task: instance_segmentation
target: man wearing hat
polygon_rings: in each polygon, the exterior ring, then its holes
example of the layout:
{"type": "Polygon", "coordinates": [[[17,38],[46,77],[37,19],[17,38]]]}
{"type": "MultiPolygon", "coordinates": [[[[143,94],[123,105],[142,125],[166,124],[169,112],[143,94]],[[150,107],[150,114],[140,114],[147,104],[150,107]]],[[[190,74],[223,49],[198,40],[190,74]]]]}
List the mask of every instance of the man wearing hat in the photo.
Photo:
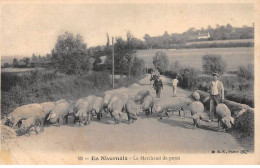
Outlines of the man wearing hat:
{"type": "Polygon", "coordinates": [[[216,73],[212,73],[213,77],[213,81],[211,82],[210,83],[209,92],[211,96],[210,105],[210,110],[209,121],[213,121],[216,117],[215,118],[216,114],[216,106],[224,100],[224,87],[222,82],[218,80],[219,75],[216,73]]]}
{"type": "Polygon", "coordinates": [[[156,78],[154,82],[153,86],[156,91],[156,97],[159,98],[160,98],[161,89],[163,89],[163,86],[162,81],[159,77],[161,76],[157,75],[156,74],[156,78]]]}

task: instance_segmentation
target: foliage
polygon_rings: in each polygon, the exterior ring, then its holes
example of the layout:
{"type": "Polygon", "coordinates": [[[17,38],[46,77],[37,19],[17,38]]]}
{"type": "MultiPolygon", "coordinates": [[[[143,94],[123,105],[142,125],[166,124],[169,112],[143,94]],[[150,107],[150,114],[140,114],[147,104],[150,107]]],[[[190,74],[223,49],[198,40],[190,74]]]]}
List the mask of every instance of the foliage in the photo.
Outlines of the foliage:
{"type": "Polygon", "coordinates": [[[134,57],[133,62],[133,66],[131,67],[131,71],[134,77],[135,76],[143,76],[141,75],[145,73],[144,70],[145,70],[144,67],[145,63],[144,60],[137,57],[134,57]]]}
{"type": "Polygon", "coordinates": [[[169,65],[170,62],[168,57],[164,52],[160,51],[158,51],[153,58],[153,64],[155,68],[159,70],[160,73],[162,73],[166,71],[168,69],[169,65]]]}
{"type": "Polygon", "coordinates": [[[237,102],[237,103],[246,104],[250,106],[250,107],[254,107],[255,106],[254,103],[254,92],[252,91],[235,91],[230,89],[226,89],[225,92],[225,99],[226,99],[237,102]]]}
{"type": "Polygon", "coordinates": [[[243,136],[254,136],[254,122],[255,114],[253,110],[251,109],[247,109],[242,115],[235,119],[235,125],[234,125],[236,129],[243,133],[243,136]]]}
{"type": "Polygon", "coordinates": [[[22,61],[27,65],[31,64],[30,63],[30,58],[28,57],[24,57],[22,61]]]}
{"type": "MultiPolygon", "coordinates": [[[[225,90],[225,99],[226,99],[240,103],[249,105],[250,107],[254,107],[254,80],[251,78],[245,78],[238,75],[235,75],[239,73],[237,71],[236,74],[230,75],[224,75],[220,76],[219,80],[223,83],[225,90]]],[[[170,70],[165,72],[165,75],[171,78],[175,78],[177,75],[179,82],[178,86],[180,87],[194,90],[199,89],[204,91],[208,91],[210,81],[212,81],[212,75],[208,75],[202,74],[198,70],[181,66],[180,64],[176,62],[171,64],[170,70]],[[178,68],[175,67],[180,67],[178,68]]],[[[248,73],[244,73],[242,74],[246,74],[248,73]]],[[[246,75],[244,76],[248,76],[250,75],[246,75]]]]}
{"type": "MultiPolygon", "coordinates": [[[[136,69],[140,69],[143,68],[139,66],[144,66],[144,61],[140,61],[142,60],[140,58],[136,58],[136,48],[138,45],[138,43],[136,43],[136,39],[132,36],[130,32],[128,30],[127,35],[127,39],[126,41],[121,38],[122,37],[117,37],[114,46],[114,51],[115,55],[114,60],[115,70],[115,74],[128,75],[129,78],[132,75],[137,75],[136,69]]],[[[106,52],[108,53],[107,58],[105,64],[109,69],[112,69],[112,54],[111,49],[110,47],[110,52],[106,52]]]]}
{"type": "Polygon", "coordinates": [[[185,68],[181,69],[178,76],[179,76],[179,81],[180,85],[184,88],[189,88],[191,89],[195,87],[193,86],[196,86],[198,82],[198,77],[200,73],[201,72],[197,69],[188,67],[189,68],[185,68]]]}
{"type": "Polygon", "coordinates": [[[244,78],[248,80],[250,80],[254,79],[254,68],[253,64],[249,64],[246,66],[241,66],[243,65],[239,66],[238,72],[237,70],[237,75],[242,78],[244,78]]]}
{"type": "Polygon", "coordinates": [[[14,58],[13,61],[13,65],[14,67],[18,65],[18,61],[17,58],[14,58]]]}
{"type": "Polygon", "coordinates": [[[176,62],[172,62],[169,68],[170,71],[175,71],[176,72],[181,69],[182,65],[181,65],[180,61],[174,61],[176,62]]]}
{"type": "Polygon", "coordinates": [[[170,34],[166,31],[163,35],[154,37],[152,37],[148,34],[145,34],[143,38],[144,39],[144,43],[149,49],[162,48],[176,48],[176,43],[178,48],[186,48],[184,47],[194,48],[198,47],[201,48],[205,47],[209,48],[212,47],[211,45],[219,47],[227,47],[228,45],[232,45],[233,47],[241,45],[245,46],[246,45],[251,45],[246,43],[240,44],[220,44],[222,45],[214,44],[196,44],[191,46],[187,46],[183,45],[187,42],[192,41],[200,41],[198,38],[199,33],[208,33],[210,34],[210,38],[205,40],[213,41],[214,40],[219,40],[240,39],[253,39],[254,37],[254,26],[233,27],[231,24],[227,24],[226,26],[222,25],[223,26],[216,25],[218,26],[214,29],[209,25],[206,29],[202,28],[200,29],[190,28],[186,31],[182,33],[174,33],[170,34]],[[195,45],[200,45],[198,46],[195,45]]]}
{"type": "Polygon", "coordinates": [[[71,33],[66,32],[63,34],[59,35],[54,49],[52,51],[52,61],[58,71],[68,74],[83,74],[91,70],[94,60],[88,56],[87,51],[87,47],[82,36],[78,34],[75,36],[71,33]]]}
{"type": "Polygon", "coordinates": [[[222,74],[226,71],[227,65],[227,64],[223,59],[222,61],[222,57],[219,55],[205,55],[204,57],[203,55],[202,62],[202,67],[205,73],[208,74],[212,74],[213,72],[217,73],[221,75],[222,74]]]}
{"type": "MultiPolygon", "coordinates": [[[[102,72],[94,72],[86,74],[80,76],[72,75],[67,75],[59,73],[52,71],[35,71],[21,75],[16,73],[1,73],[2,78],[1,97],[1,111],[2,117],[9,113],[16,108],[22,105],[33,103],[40,103],[50,101],[56,101],[61,99],[72,100],[74,101],[82,97],[85,97],[91,94],[96,95],[102,95],[105,90],[111,89],[111,80],[108,73],[102,72]]],[[[115,88],[127,86],[140,79],[141,78],[125,78],[123,79],[115,80],[115,88]]]]}
{"type": "Polygon", "coordinates": [[[178,86],[183,88],[186,89],[193,89],[197,87],[199,82],[198,78],[201,72],[197,69],[189,67],[184,67],[180,66],[178,69],[174,69],[165,72],[165,75],[173,79],[177,77],[177,78],[179,81],[179,82],[178,86]]]}
{"type": "Polygon", "coordinates": [[[5,64],[1,67],[3,68],[7,68],[12,67],[12,65],[8,63],[3,63],[5,64]]]}

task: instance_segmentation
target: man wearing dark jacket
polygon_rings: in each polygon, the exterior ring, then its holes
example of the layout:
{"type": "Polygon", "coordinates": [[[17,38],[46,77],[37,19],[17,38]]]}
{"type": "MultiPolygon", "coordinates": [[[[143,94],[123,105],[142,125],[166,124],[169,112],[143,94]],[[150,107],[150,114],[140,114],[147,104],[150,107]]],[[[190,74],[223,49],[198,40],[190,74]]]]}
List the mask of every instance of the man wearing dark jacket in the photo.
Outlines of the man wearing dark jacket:
{"type": "Polygon", "coordinates": [[[156,91],[156,97],[159,98],[160,98],[161,90],[162,88],[163,90],[163,86],[162,81],[159,77],[160,76],[157,76],[154,82],[153,86],[156,91]]]}

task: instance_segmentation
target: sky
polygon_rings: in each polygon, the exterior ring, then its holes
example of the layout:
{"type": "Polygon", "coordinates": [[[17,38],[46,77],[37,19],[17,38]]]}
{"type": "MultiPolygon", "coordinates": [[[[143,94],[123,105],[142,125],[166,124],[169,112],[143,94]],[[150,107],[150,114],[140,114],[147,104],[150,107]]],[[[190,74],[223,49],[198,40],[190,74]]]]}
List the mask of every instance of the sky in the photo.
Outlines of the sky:
{"type": "Polygon", "coordinates": [[[128,30],[136,37],[142,39],[145,34],[152,36],[162,35],[166,30],[169,33],[181,33],[192,27],[199,29],[202,27],[207,28],[208,24],[215,28],[216,24],[223,25],[229,23],[233,26],[238,27],[245,25],[251,26],[254,21],[254,8],[253,4],[73,4],[3,4],[1,8],[1,56],[18,56],[16,57],[30,56],[34,53],[44,55],[51,52],[54,47],[57,40],[57,36],[65,31],[82,35],[88,47],[106,44],[106,33],[110,36],[120,36],[125,37],[128,30]]]}

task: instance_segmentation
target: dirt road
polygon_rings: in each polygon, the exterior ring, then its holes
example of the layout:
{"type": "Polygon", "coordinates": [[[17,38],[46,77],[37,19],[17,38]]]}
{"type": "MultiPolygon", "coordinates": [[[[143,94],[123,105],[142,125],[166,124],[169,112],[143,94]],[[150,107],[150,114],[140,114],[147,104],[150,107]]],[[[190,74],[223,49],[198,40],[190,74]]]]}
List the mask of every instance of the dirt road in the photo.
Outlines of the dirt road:
{"type": "MultiPolygon", "coordinates": [[[[205,122],[203,129],[193,129],[192,124],[192,118],[180,116],[176,112],[168,118],[160,120],[158,116],[153,116],[141,118],[132,124],[127,124],[127,117],[125,113],[121,124],[115,125],[110,116],[104,117],[101,122],[94,121],[88,126],[83,127],[63,126],[59,127],[51,126],[46,126],[44,132],[38,135],[24,136],[18,138],[2,144],[2,150],[6,150],[8,154],[6,159],[17,164],[28,164],[33,162],[35,164],[54,164],[58,163],[68,164],[72,157],[76,158],[80,153],[115,153],[128,152],[133,153],[137,152],[154,153],[162,152],[167,153],[210,153],[214,150],[244,150],[231,134],[216,131],[217,123],[210,124],[205,122]]],[[[135,84],[126,89],[129,94],[134,95],[138,90],[145,89],[149,89],[152,95],[155,96],[155,92],[151,87],[148,76],[140,81],[139,84],[135,84]]],[[[167,101],[168,98],[172,96],[172,87],[169,85],[170,81],[162,76],[164,87],[162,91],[161,99],[167,101]]],[[[177,92],[177,97],[185,97],[188,99],[189,92],[179,88],[177,92]]]]}

